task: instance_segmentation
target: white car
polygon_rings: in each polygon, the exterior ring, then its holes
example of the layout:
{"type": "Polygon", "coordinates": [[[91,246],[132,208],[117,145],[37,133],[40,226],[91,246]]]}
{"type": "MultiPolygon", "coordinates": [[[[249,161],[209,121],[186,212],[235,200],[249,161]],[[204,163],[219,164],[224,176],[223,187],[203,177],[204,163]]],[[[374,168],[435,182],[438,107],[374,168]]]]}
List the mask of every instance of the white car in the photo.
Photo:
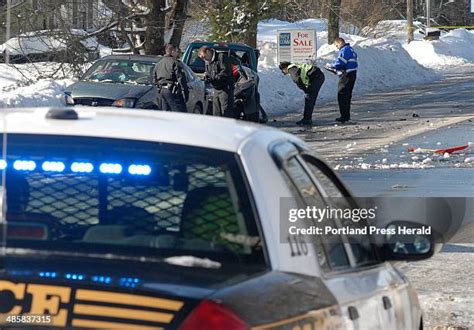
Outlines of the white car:
{"type": "Polygon", "coordinates": [[[415,291],[404,276],[388,261],[415,258],[427,258],[433,253],[431,248],[405,255],[385,253],[384,247],[354,240],[347,235],[338,235],[330,242],[323,240],[310,243],[298,235],[288,237],[282,203],[298,209],[316,205],[324,208],[330,206],[330,197],[350,198],[349,192],[331,169],[298,138],[278,130],[222,118],[174,113],[91,108],[78,111],[71,109],[12,110],[4,116],[0,126],[8,131],[6,157],[0,161],[0,168],[6,171],[6,213],[2,218],[7,232],[0,274],[0,324],[24,323],[45,326],[94,328],[239,329],[418,329],[422,323],[422,316],[415,291]]]}

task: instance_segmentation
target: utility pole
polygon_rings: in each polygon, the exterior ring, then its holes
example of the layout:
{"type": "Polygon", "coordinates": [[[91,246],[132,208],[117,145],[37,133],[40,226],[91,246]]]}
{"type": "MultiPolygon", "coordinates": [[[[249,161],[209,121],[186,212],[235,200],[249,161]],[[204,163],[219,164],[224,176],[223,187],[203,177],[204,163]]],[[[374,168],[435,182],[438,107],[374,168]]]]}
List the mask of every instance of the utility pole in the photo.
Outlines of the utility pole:
{"type": "MultiPolygon", "coordinates": [[[[7,0],[6,23],[6,40],[7,42],[10,38],[11,18],[11,0],[7,0]]],[[[9,51],[7,46],[5,49],[5,54],[4,52],[5,59],[4,59],[6,64],[9,64],[10,60],[10,56],[9,51]]]]}
{"type": "Polygon", "coordinates": [[[407,38],[407,42],[409,43],[414,40],[414,36],[413,17],[413,0],[407,0],[407,31],[408,35],[407,38]]]}
{"type": "Polygon", "coordinates": [[[426,26],[427,30],[431,28],[430,16],[431,14],[431,2],[430,0],[426,0],[426,26]]]}

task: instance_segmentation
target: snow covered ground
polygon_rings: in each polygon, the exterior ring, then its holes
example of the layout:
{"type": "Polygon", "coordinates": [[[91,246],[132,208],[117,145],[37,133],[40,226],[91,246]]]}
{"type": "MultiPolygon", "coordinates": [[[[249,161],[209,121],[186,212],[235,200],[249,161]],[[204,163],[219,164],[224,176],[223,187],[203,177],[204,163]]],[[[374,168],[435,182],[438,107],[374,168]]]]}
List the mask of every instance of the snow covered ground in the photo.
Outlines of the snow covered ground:
{"type": "MultiPolygon", "coordinates": [[[[353,35],[341,34],[352,45],[359,56],[359,65],[358,78],[355,88],[354,93],[359,95],[374,91],[384,91],[407,86],[428,83],[441,78],[438,70],[468,63],[474,63],[474,33],[466,30],[456,30],[442,36],[441,40],[431,42],[423,40],[421,34],[416,34],[416,40],[408,45],[405,41],[406,37],[403,33],[402,21],[394,21],[393,24],[381,24],[372,35],[377,38],[363,37],[353,35]],[[387,38],[378,38],[384,36],[387,38]]],[[[315,19],[309,19],[295,23],[291,23],[274,20],[259,23],[258,39],[261,56],[259,60],[259,70],[263,87],[261,91],[264,108],[271,114],[280,114],[299,111],[303,108],[303,93],[290,81],[288,77],[284,77],[278,69],[276,36],[278,29],[293,28],[315,28],[317,32],[318,60],[317,65],[321,67],[328,62],[333,62],[338,50],[332,45],[327,45],[327,24],[325,20],[315,19]]],[[[317,105],[336,100],[337,77],[326,72],[326,81],[321,90],[318,98],[317,105]]]]}
{"type": "Polygon", "coordinates": [[[474,323],[474,316],[472,310],[472,306],[474,306],[474,286],[472,286],[472,279],[474,275],[474,270],[472,266],[474,259],[474,244],[466,244],[446,246],[444,251],[425,261],[416,262],[404,264],[401,268],[412,284],[416,287],[420,302],[424,315],[424,326],[430,328],[447,329],[447,327],[453,327],[449,329],[471,329],[474,323]],[[466,279],[470,279],[471,286],[468,284],[466,279]],[[459,265],[466,265],[460,268],[459,265]],[[449,278],[449,283],[445,280],[449,278]]]}
{"type": "MultiPolygon", "coordinates": [[[[74,81],[71,79],[43,79],[42,77],[52,74],[58,70],[59,66],[54,63],[31,63],[12,66],[0,64],[0,89],[1,93],[0,102],[0,107],[29,107],[52,106],[62,106],[61,99],[65,88],[74,81]]],[[[67,76],[72,74],[66,73],[67,76]]],[[[64,75],[58,72],[59,75],[64,75]]]]}

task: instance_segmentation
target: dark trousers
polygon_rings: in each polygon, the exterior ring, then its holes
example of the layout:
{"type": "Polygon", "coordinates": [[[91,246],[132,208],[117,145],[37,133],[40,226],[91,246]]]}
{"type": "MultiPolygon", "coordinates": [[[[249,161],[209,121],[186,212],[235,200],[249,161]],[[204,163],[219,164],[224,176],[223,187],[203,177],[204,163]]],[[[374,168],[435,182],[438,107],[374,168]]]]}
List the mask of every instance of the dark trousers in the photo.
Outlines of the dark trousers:
{"type": "Polygon", "coordinates": [[[246,114],[244,116],[244,121],[254,122],[258,123],[259,121],[259,114],[258,112],[254,112],[256,113],[246,114]]]}
{"type": "Polygon", "coordinates": [[[338,101],[341,117],[342,119],[346,120],[350,120],[350,113],[352,94],[356,79],[357,71],[353,71],[348,73],[344,72],[340,77],[338,87],[338,101]]]}
{"type": "Polygon", "coordinates": [[[315,103],[317,99],[320,90],[325,80],[324,74],[319,70],[313,75],[315,76],[310,77],[310,82],[308,87],[305,92],[305,101],[304,114],[303,118],[307,120],[311,120],[314,109],[315,103]]]}
{"type": "Polygon", "coordinates": [[[222,116],[230,118],[236,118],[233,110],[234,106],[234,93],[233,86],[223,89],[219,90],[215,90],[213,98],[213,116],[222,116]]]}
{"type": "Polygon", "coordinates": [[[183,95],[180,93],[172,93],[170,89],[166,88],[161,88],[159,92],[159,101],[161,110],[167,111],[180,112],[187,112],[186,106],[183,95]]]}

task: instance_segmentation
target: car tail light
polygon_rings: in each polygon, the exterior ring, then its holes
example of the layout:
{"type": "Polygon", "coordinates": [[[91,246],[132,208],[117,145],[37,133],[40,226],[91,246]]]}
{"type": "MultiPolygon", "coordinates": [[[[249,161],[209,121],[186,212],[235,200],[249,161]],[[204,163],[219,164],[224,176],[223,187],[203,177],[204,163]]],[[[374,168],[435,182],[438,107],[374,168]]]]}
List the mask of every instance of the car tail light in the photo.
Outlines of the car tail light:
{"type": "Polygon", "coordinates": [[[46,239],[47,235],[47,229],[40,225],[31,225],[25,224],[27,225],[14,224],[16,225],[9,225],[7,228],[7,235],[9,239],[46,239]]]}
{"type": "Polygon", "coordinates": [[[231,330],[240,330],[249,329],[249,326],[230,310],[214,302],[207,300],[203,300],[191,313],[185,320],[179,330],[218,330],[222,329],[231,330]]]}

